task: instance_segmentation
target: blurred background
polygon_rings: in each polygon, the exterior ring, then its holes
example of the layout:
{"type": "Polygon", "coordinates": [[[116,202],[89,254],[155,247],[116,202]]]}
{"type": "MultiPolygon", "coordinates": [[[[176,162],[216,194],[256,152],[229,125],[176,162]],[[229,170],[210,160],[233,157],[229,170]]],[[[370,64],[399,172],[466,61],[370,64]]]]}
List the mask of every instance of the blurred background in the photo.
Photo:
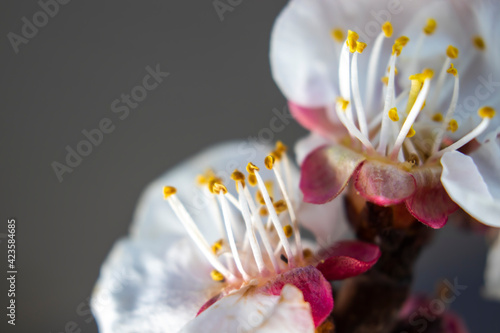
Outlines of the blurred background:
{"type": "MultiPolygon", "coordinates": [[[[3,0],[0,5],[0,31],[4,37],[1,49],[1,73],[2,109],[0,113],[1,187],[2,192],[0,237],[2,280],[0,284],[0,309],[8,307],[6,273],[7,269],[6,238],[8,218],[16,218],[17,265],[16,298],[16,326],[7,325],[5,313],[1,315],[0,332],[98,332],[88,306],[88,298],[98,275],[100,266],[114,242],[127,233],[136,202],[143,188],[167,169],[212,144],[232,139],[282,140],[290,145],[307,133],[289,118],[285,100],[271,79],[268,59],[269,37],[273,21],[287,1],[258,2],[241,0],[202,1],[195,3],[184,1],[135,1],[3,0]],[[277,131],[270,123],[277,117],[283,123],[277,131]],[[92,137],[95,144],[85,144],[86,135],[92,137]],[[81,158],[68,156],[79,150],[83,153],[81,158]]],[[[472,332],[497,333],[500,327],[500,304],[483,300],[480,296],[487,246],[482,236],[467,233],[447,225],[419,261],[415,290],[434,292],[437,282],[456,279],[467,288],[450,307],[463,316],[472,332]]]]}

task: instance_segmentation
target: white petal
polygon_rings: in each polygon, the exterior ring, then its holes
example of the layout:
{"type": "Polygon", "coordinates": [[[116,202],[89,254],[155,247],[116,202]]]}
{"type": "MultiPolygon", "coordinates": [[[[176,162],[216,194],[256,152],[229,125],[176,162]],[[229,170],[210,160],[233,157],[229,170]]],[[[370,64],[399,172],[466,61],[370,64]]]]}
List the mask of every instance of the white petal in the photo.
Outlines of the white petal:
{"type": "Polygon", "coordinates": [[[341,195],[337,198],[327,203],[320,205],[302,202],[298,214],[298,219],[302,225],[313,233],[319,246],[323,248],[327,248],[339,240],[350,238],[352,232],[345,216],[343,195],[341,195]]]}
{"type": "Polygon", "coordinates": [[[441,163],[443,167],[441,178],[443,185],[450,196],[458,205],[468,213],[479,221],[487,225],[495,227],[500,227],[500,198],[494,197],[488,187],[489,186],[482,177],[472,158],[455,151],[453,152],[445,153],[441,159],[441,163]]]}
{"type": "MultiPolygon", "coordinates": [[[[271,34],[270,55],[271,67],[274,79],[287,99],[302,105],[310,107],[332,105],[338,95],[338,72],[340,48],[342,44],[333,40],[330,33],[333,28],[341,28],[346,35],[349,29],[359,33],[361,41],[369,43],[359,62],[361,74],[366,72],[370,50],[376,37],[380,32],[381,24],[388,20],[393,23],[396,35],[402,31],[401,27],[406,24],[415,13],[415,8],[422,7],[429,1],[419,1],[400,3],[377,0],[363,0],[358,1],[340,0],[331,1],[317,0],[291,0],[277,18],[271,34]]],[[[381,59],[385,59],[391,50],[390,46],[385,49],[381,59]]],[[[361,92],[363,97],[364,81],[363,75],[360,79],[361,92]]],[[[380,74],[386,69],[381,66],[380,74]]]]}
{"type": "Polygon", "coordinates": [[[500,301],[500,233],[499,233],[494,244],[492,246],[489,251],[487,259],[485,275],[485,285],[483,291],[484,295],[489,298],[495,299],[500,301]]]}
{"type": "Polygon", "coordinates": [[[301,291],[293,285],[287,285],[283,288],[280,296],[265,295],[252,291],[252,287],[243,288],[234,293],[227,296],[218,301],[185,326],[180,332],[187,333],[193,333],[204,332],[209,333],[232,332],[246,332],[265,333],[278,332],[291,333],[314,332],[314,326],[309,303],[305,302],[301,291]]]}
{"type": "Polygon", "coordinates": [[[473,160],[481,175],[488,187],[489,191],[493,197],[500,199],[500,136],[498,139],[489,141],[484,143],[475,151],[470,154],[470,156],[473,160]]]}
{"type": "Polygon", "coordinates": [[[101,269],[100,275],[92,295],[91,305],[101,333],[151,332],[176,332],[187,322],[193,318],[204,303],[213,296],[217,283],[210,279],[211,268],[205,260],[191,243],[190,239],[185,238],[173,244],[166,243],[159,240],[154,241],[125,239],[118,242],[109,255],[101,269]]]}
{"type": "Polygon", "coordinates": [[[186,235],[184,229],[168,204],[164,200],[162,190],[167,185],[176,187],[178,196],[189,212],[206,238],[211,243],[221,238],[210,211],[211,197],[207,195],[206,191],[196,185],[196,176],[211,169],[228,184],[229,191],[235,194],[233,183],[229,177],[236,167],[243,171],[249,161],[261,166],[266,154],[270,151],[271,147],[250,141],[235,141],[214,146],[204,151],[165,173],[147,187],[142,195],[136,210],[131,230],[132,237],[147,239],[162,239],[166,241],[165,237],[175,237],[186,235]]]}
{"type": "Polygon", "coordinates": [[[318,148],[331,142],[331,141],[315,133],[312,133],[307,136],[299,140],[295,145],[295,152],[297,164],[301,165],[304,159],[309,153],[318,148]]]}

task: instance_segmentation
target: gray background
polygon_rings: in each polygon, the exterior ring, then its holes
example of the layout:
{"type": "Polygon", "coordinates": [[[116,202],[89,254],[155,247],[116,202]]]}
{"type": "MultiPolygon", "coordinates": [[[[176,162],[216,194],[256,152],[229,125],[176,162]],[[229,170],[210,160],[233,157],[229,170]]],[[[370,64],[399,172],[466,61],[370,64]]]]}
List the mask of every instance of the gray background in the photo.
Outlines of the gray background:
{"type": "MultiPolygon", "coordinates": [[[[25,45],[20,44],[18,55],[14,52],[6,36],[10,32],[21,34],[22,17],[30,18],[41,9],[36,1],[2,0],[0,7],[0,31],[3,36],[0,74],[2,97],[0,120],[1,233],[6,233],[6,218],[17,217],[17,326],[8,326],[2,310],[0,327],[19,332],[64,332],[68,322],[74,321],[82,332],[96,332],[96,326],[87,311],[86,302],[98,274],[99,267],[116,239],[126,234],[138,196],[145,185],[171,166],[213,143],[229,139],[255,137],[271,123],[274,108],[282,110],[286,102],[272,80],[268,62],[268,42],[273,21],[286,1],[242,1],[220,20],[211,1],[73,1],[59,7],[59,12],[25,45]],[[51,167],[53,161],[64,163],[66,145],[74,148],[83,137],[81,131],[95,129],[102,118],[111,118],[115,127],[81,164],[59,182],[51,167]],[[171,75],[122,121],[110,109],[111,102],[142,82],[146,67],[157,65],[171,75]]],[[[436,280],[456,278],[469,287],[451,306],[463,315],[473,332],[498,332],[500,325],[500,304],[482,300],[479,296],[486,249],[484,239],[446,227],[419,263],[420,276],[416,284],[416,289],[432,291],[436,280]]],[[[306,132],[292,122],[273,137],[291,144],[306,132]]],[[[1,310],[7,307],[7,284],[3,278],[0,287],[1,310]]],[[[1,240],[1,277],[5,274],[5,241],[1,240]]]]}

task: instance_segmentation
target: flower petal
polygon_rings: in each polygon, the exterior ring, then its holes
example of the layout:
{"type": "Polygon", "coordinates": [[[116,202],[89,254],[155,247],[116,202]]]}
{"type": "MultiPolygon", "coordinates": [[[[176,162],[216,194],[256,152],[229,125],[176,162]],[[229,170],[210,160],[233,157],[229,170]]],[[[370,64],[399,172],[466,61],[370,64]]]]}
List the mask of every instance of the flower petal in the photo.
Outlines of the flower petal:
{"type": "Polygon", "coordinates": [[[311,314],[310,305],[304,301],[301,291],[292,285],[285,285],[278,295],[265,294],[252,286],[242,288],[236,292],[222,298],[186,325],[180,332],[185,333],[191,333],[205,332],[209,333],[232,332],[256,332],[260,333],[281,332],[289,333],[314,332],[314,326],[311,314]]]}
{"type": "Polygon", "coordinates": [[[388,206],[400,203],[407,199],[415,193],[416,187],[416,182],[412,175],[396,166],[374,160],[369,160],[362,165],[358,172],[355,183],[355,187],[365,199],[378,205],[383,206],[388,206]]]}
{"type": "Polygon", "coordinates": [[[317,149],[307,156],[301,167],[301,172],[300,187],[304,195],[304,201],[309,203],[322,204],[332,200],[340,194],[359,165],[365,160],[364,156],[340,145],[326,146],[317,149]]]}
{"type": "Polygon", "coordinates": [[[322,136],[319,135],[314,132],[303,138],[298,140],[294,147],[296,157],[297,165],[301,165],[304,159],[313,151],[320,147],[327,145],[330,141],[322,136]]]}
{"type": "Polygon", "coordinates": [[[217,284],[209,278],[211,269],[207,262],[198,252],[189,239],[183,239],[173,244],[157,241],[135,240],[124,239],[116,244],[103,265],[91,299],[91,308],[96,317],[100,332],[104,333],[127,332],[164,332],[167,326],[171,332],[175,332],[196,316],[198,310],[212,295],[208,294],[217,284]]]}
{"type": "MultiPolygon", "coordinates": [[[[173,239],[186,235],[184,228],[170,207],[164,200],[162,192],[164,186],[170,185],[178,188],[177,196],[185,204],[188,211],[192,216],[203,234],[210,243],[220,238],[217,228],[213,227],[212,198],[205,189],[197,185],[196,177],[211,168],[222,179],[228,182],[230,174],[235,168],[244,169],[249,161],[262,161],[271,149],[271,147],[247,141],[234,141],[212,146],[165,173],[148,186],[141,196],[135,212],[130,235],[135,238],[150,239],[163,239],[163,241],[168,242],[167,236],[173,239]]],[[[229,190],[235,192],[230,186],[229,190]]]]}
{"type": "Polygon", "coordinates": [[[417,190],[413,196],[406,200],[406,205],[410,213],[421,222],[432,228],[437,229],[443,227],[446,223],[449,215],[459,208],[451,199],[441,183],[440,178],[442,169],[437,166],[435,167],[428,167],[412,170],[411,173],[416,180],[417,190]]]}
{"type": "Polygon", "coordinates": [[[310,131],[331,139],[336,139],[341,136],[347,134],[344,126],[338,121],[335,123],[331,121],[328,115],[326,107],[317,107],[317,108],[302,106],[289,100],[288,104],[290,111],[293,116],[302,126],[310,131]]]}
{"type": "Polygon", "coordinates": [[[279,295],[284,287],[289,284],[290,284],[298,288],[302,293],[305,301],[309,303],[311,307],[311,312],[315,327],[318,327],[330,314],[333,308],[333,301],[331,285],[323,276],[320,271],[312,266],[308,266],[306,267],[299,267],[286,272],[274,279],[267,285],[262,288],[261,292],[273,295],[279,295]]]}
{"type": "Polygon", "coordinates": [[[326,258],[319,263],[317,267],[327,280],[340,280],[355,276],[363,273],[370,269],[378,260],[381,254],[379,247],[375,245],[359,241],[344,241],[336,244],[327,250],[320,253],[320,256],[326,258]]]}
{"type": "Polygon", "coordinates": [[[351,233],[352,233],[345,214],[343,201],[340,198],[320,205],[302,202],[297,213],[297,217],[301,225],[302,226],[312,232],[318,245],[322,247],[328,247],[341,239],[348,239],[351,233]]]}
{"type": "Polygon", "coordinates": [[[495,227],[500,227],[500,199],[493,197],[488,188],[488,186],[481,175],[472,158],[455,151],[453,152],[445,153],[441,159],[441,163],[443,167],[441,178],[444,187],[453,201],[474,218],[487,225],[495,227]]]}

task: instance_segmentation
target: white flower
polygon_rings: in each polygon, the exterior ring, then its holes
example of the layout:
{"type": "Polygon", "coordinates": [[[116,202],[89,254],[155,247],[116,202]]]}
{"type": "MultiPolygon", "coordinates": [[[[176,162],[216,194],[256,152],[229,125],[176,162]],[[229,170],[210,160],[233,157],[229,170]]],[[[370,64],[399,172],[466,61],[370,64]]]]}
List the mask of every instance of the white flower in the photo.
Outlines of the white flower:
{"type": "Polygon", "coordinates": [[[454,202],[477,219],[490,226],[500,226],[498,215],[500,204],[498,177],[486,186],[485,181],[498,167],[488,169],[479,166],[481,153],[485,166],[499,159],[498,151],[490,148],[487,141],[500,124],[495,114],[500,104],[500,20],[500,4],[496,1],[479,0],[467,1],[405,1],[291,0],[277,19],[271,37],[271,66],[274,79],[288,100],[291,112],[300,123],[316,134],[299,145],[298,156],[305,156],[323,143],[325,138],[330,140],[330,147],[316,149],[303,163],[301,187],[308,202],[325,202],[339,194],[352,177],[357,191],[366,199],[385,206],[405,202],[411,214],[424,223],[434,228],[441,228],[446,222],[447,216],[456,209],[454,202]],[[485,144],[481,149],[497,155],[486,156],[478,150],[472,160],[457,150],[477,141],[485,144]],[[317,186],[317,175],[330,179],[317,186]],[[471,187],[469,172],[479,183],[471,187]],[[463,168],[462,160],[468,162],[469,168],[463,168]],[[374,175],[387,175],[380,180],[374,175]]]}
{"type": "Polygon", "coordinates": [[[493,299],[500,300],[500,232],[497,232],[496,239],[493,243],[489,251],[487,259],[485,275],[485,285],[483,290],[483,294],[487,297],[493,299]]]}
{"type": "Polygon", "coordinates": [[[252,164],[243,164],[247,160],[263,161],[265,156],[263,148],[244,143],[235,142],[214,147],[175,168],[150,185],[143,195],[136,212],[130,235],[117,243],[104,263],[92,297],[91,305],[101,332],[298,332],[313,332],[329,315],[334,305],[329,280],[341,279],[364,272],[376,262],[381,253],[377,246],[356,241],[342,242],[332,246],[335,234],[339,236],[345,231],[340,216],[339,205],[328,205],[315,212],[315,207],[307,206],[295,215],[298,196],[296,177],[297,172],[288,162],[283,145],[278,145],[276,150],[265,159],[267,169],[260,170],[252,164]],[[316,242],[300,239],[299,221],[305,221],[316,236],[316,242]],[[248,178],[234,168],[249,170],[248,178]],[[264,182],[263,177],[275,178],[273,184],[264,182]],[[329,209],[328,223],[324,223],[325,218],[324,209],[329,209]],[[238,191],[229,185],[231,176],[238,191]],[[218,173],[204,173],[208,167],[218,173]],[[177,185],[179,190],[173,187],[164,185],[177,185]]]}

